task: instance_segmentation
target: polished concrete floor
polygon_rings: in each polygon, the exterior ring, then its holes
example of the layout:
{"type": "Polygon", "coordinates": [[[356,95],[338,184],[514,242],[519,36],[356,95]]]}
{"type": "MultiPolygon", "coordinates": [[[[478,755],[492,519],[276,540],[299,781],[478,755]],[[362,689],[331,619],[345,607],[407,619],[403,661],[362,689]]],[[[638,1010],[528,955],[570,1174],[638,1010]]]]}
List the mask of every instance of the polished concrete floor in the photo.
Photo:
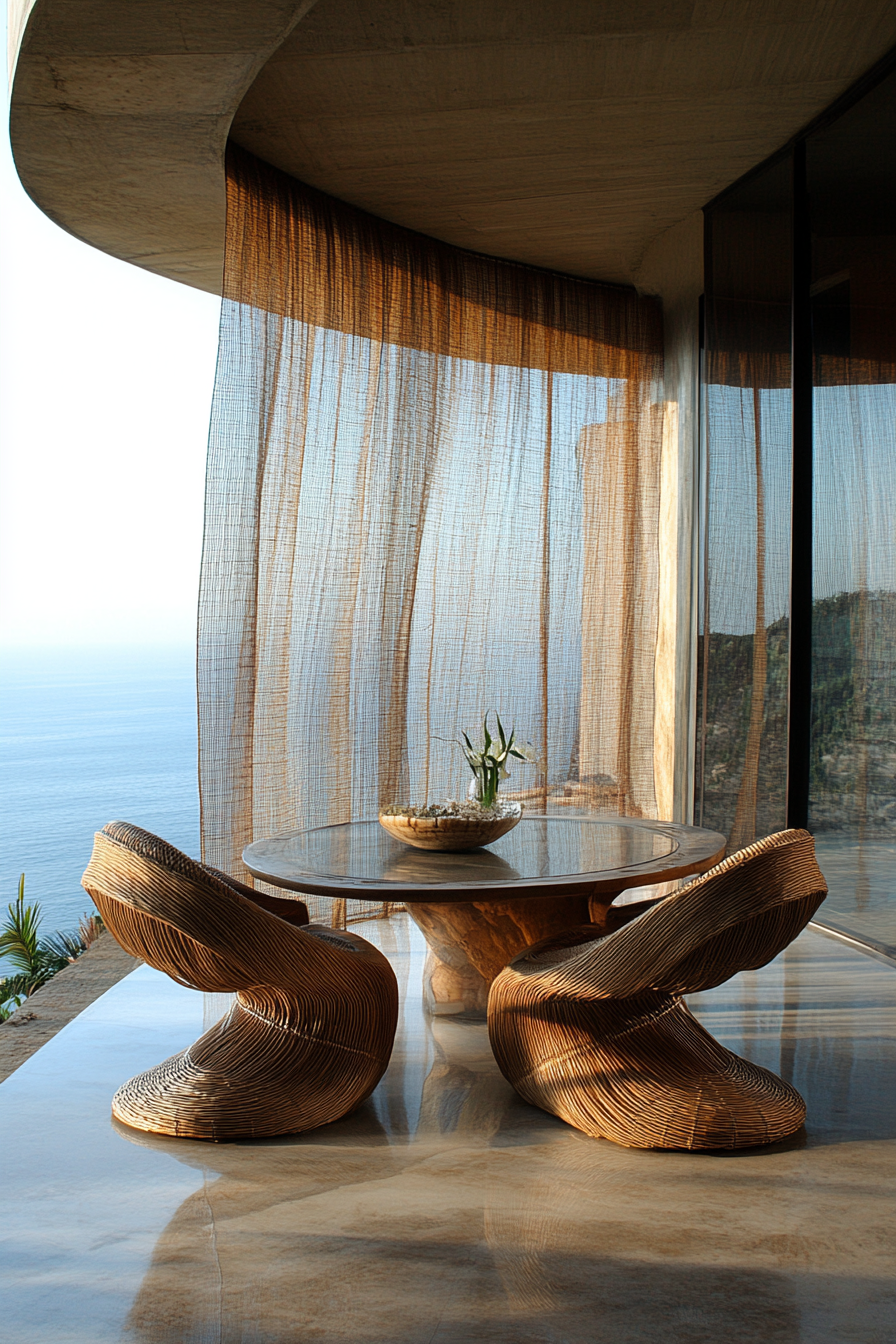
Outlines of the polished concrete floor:
{"type": "Polygon", "coordinates": [[[691,1344],[891,1344],[896,1338],[896,1069],[896,968],[809,931],[771,965],[690,1000],[701,1019],[725,1044],[791,1079],[809,1102],[806,1132],[780,1147],[722,1156],[632,1151],[586,1137],[517,1099],[492,1062],[484,1026],[423,1018],[420,992],[423,946],[417,931],[401,916],[357,927],[390,954],[405,993],[402,1020],[391,1067],[372,1100],[353,1116],[321,1131],[281,1140],[216,1146],[140,1135],[112,1123],[108,1103],[118,1083],[192,1041],[215,1006],[144,967],[113,988],[0,1085],[3,1144],[0,1338],[4,1343],[263,1344],[691,1344]]]}

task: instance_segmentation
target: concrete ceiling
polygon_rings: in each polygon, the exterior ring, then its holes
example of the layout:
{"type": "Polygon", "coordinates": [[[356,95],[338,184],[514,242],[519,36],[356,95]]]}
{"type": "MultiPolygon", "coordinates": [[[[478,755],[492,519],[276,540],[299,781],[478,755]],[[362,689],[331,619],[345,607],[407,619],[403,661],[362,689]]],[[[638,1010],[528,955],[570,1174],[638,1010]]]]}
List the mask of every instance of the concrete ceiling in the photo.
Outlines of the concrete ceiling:
{"type": "Polygon", "coordinates": [[[13,0],[23,35],[13,85],[12,136],[19,172],[35,201],[64,227],[115,255],[203,288],[219,287],[223,216],[222,159],[228,128],[239,143],[297,177],[389,219],[475,250],[608,280],[631,281],[649,244],[788,139],[896,43],[896,7],[888,0],[519,0],[320,0],[306,13],[312,0],[35,0],[13,0]]]}
{"type": "Polygon", "coordinates": [[[890,0],[545,0],[452,0],[320,0],[257,76],[234,118],[232,137],[261,157],[327,192],[427,234],[479,251],[607,280],[630,281],[648,244],[786,141],[896,42],[896,8],[890,0]]]}

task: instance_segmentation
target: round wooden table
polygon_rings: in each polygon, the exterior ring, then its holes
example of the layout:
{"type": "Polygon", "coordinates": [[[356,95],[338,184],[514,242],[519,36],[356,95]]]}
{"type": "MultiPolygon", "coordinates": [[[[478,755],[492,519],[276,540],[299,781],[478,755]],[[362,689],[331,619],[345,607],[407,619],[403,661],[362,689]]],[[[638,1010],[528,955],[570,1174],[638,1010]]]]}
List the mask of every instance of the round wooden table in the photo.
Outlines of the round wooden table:
{"type": "Polygon", "coordinates": [[[607,930],[615,926],[608,907],[623,890],[701,873],[723,858],[726,839],[719,833],[679,824],[616,818],[525,816],[516,828],[489,847],[457,854],[417,850],[392,839],[377,821],[362,821],[283,833],[248,845],[242,854],[244,864],[255,877],[282,888],[331,897],[403,903],[425,935],[429,951],[423,984],[431,1013],[482,1017],[486,1010],[489,986],[500,970],[523,949],[541,940],[589,922],[607,930]]]}

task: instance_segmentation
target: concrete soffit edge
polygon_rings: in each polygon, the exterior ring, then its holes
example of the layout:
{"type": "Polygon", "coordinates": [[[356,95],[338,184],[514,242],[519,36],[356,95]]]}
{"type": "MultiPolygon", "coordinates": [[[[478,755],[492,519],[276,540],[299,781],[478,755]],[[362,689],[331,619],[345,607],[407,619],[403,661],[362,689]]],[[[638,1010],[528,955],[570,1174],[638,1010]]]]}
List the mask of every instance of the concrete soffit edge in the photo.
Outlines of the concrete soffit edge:
{"type": "Polygon", "coordinates": [[[224,153],[233,116],[259,70],[311,8],[316,0],[233,0],[224,6],[237,18],[228,27],[216,5],[193,9],[187,32],[179,6],[161,4],[128,11],[119,0],[96,0],[81,15],[65,4],[43,0],[9,0],[10,138],[16,167],[24,189],[41,211],[73,236],[112,255],[164,276],[216,294],[221,294],[225,214],[224,153]]]}

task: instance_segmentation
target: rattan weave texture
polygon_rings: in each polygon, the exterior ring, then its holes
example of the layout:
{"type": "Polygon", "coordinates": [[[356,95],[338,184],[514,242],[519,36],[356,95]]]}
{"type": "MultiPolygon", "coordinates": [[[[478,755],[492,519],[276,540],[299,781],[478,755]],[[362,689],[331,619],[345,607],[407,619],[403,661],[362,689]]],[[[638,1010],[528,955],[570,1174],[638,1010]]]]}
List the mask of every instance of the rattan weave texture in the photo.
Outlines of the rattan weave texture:
{"type": "Polygon", "coordinates": [[[154,1132],[215,1141],[293,1133],[323,1125],[346,1115],[371,1093],[388,1065],[397,1021],[398,997],[395,975],[381,952],[354,934],[309,925],[302,902],[265,896],[226,876],[197,863],[152,834],[123,822],[112,822],[96,838],[92,857],[82,881],[120,945],[182,984],[208,992],[236,993],[231,1012],[186,1050],[125,1083],[113,1097],[113,1115],[130,1126],[154,1132]]]}
{"type": "Polygon", "coordinates": [[[810,919],[828,892],[808,832],[791,829],[752,844],[607,937],[588,927],[526,949],[494,980],[489,997],[489,1033],[501,1071],[525,1099],[595,1137],[604,1137],[629,1147],[704,1149],[740,1148],[778,1141],[800,1129],[806,1115],[803,1100],[790,1084],[722,1047],[691,1015],[681,996],[719,985],[738,971],[761,967],[788,945],[810,919]]]}

